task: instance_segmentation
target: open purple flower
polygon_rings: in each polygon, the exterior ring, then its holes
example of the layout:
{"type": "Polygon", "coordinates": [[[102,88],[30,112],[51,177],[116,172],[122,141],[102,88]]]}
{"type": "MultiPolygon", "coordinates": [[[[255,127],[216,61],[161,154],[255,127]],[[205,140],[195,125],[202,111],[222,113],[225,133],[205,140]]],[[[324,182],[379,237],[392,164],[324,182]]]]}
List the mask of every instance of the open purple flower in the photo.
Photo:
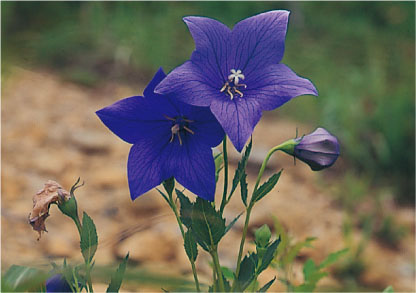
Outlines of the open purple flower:
{"type": "Polygon", "coordinates": [[[109,106],[97,111],[97,115],[107,127],[122,139],[129,143],[133,144],[128,159],[128,178],[131,196],[133,200],[142,194],[157,186],[165,180],[173,177],[186,188],[197,195],[208,200],[213,200],[215,191],[215,166],[211,147],[215,147],[220,143],[224,136],[223,130],[208,108],[191,106],[178,101],[176,95],[160,95],[154,93],[154,88],[166,76],[162,69],[159,70],[144,91],[144,96],[135,96],[121,100],[109,106]]]}
{"type": "Polygon", "coordinates": [[[340,154],[339,145],[337,138],[331,134],[325,129],[321,128],[317,128],[314,132],[293,140],[296,144],[294,147],[293,155],[297,158],[306,163],[310,166],[313,171],[318,171],[323,169],[329,167],[334,164],[340,154]]]}
{"type": "Polygon", "coordinates": [[[262,111],[275,109],[296,96],[307,94],[318,95],[314,85],[308,80],[298,76],[284,64],[278,64],[282,59],[284,51],[284,43],[289,13],[288,11],[270,11],[246,19],[236,24],[232,31],[223,24],[213,19],[202,17],[185,17],[184,19],[194,39],[196,48],[192,55],[190,60],[173,70],[156,88],[156,92],[162,94],[174,93],[181,101],[192,105],[209,107],[224,129],[238,151],[241,151],[262,115],[262,111]]]}
{"type": "Polygon", "coordinates": [[[65,279],[62,274],[56,274],[50,278],[46,281],[46,292],[72,292],[72,291],[68,283],[65,279]]]}

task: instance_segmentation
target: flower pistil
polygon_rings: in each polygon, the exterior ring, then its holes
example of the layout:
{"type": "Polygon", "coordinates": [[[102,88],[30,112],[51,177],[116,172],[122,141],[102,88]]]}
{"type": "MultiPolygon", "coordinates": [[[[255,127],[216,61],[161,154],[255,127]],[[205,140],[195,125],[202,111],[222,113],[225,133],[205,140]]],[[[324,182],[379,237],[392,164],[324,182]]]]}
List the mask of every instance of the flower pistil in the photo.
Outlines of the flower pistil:
{"type": "Polygon", "coordinates": [[[165,118],[173,122],[173,126],[171,128],[171,137],[169,142],[172,143],[176,134],[178,137],[179,143],[182,147],[182,139],[180,133],[184,131],[191,133],[193,136],[194,132],[188,127],[190,122],[191,123],[195,121],[191,120],[190,120],[180,116],[174,118],[164,115],[165,118]]]}
{"type": "Polygon", "coordinates": [[[228,81],[226,81],[224,85],[220,90],[220,92],[225,92],[229,95],[231,100],[233,100],[235,94],[238,94],[241,98],[243,97],[243,93],[238,89],[238,87],[242,87],[247,88],[247,85],[239,83],[240,79],[244,79],[245,77],[240,69],[236,70],[235,69],[231,69],[231,73],[228,77],[228,81]]]}

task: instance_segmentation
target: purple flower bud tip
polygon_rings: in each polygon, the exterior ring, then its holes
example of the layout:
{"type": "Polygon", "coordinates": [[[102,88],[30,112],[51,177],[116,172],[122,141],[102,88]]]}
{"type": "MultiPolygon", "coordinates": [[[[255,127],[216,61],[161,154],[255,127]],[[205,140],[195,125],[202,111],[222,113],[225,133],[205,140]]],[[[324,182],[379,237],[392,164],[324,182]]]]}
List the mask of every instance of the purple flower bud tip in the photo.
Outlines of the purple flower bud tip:
{"type": "Polygon", "coordinates": [[[294,140],[298,143],[294,149],[294,156],[306,163],[310,166],[313,171],[318,171],[331,166],[337,159],[340,153],[339,148],[339,144],[337,138],[331,134],[325,129],[321,128],[317,128],[314,132],[294,140]]]}
{"type": "Polygon", "coordinates": [[[56,274],[50,278],[46,281],[46,292],[72,292],[72,291],[69,285],[65,279],[62,275],[63,274],[56,274]]]}

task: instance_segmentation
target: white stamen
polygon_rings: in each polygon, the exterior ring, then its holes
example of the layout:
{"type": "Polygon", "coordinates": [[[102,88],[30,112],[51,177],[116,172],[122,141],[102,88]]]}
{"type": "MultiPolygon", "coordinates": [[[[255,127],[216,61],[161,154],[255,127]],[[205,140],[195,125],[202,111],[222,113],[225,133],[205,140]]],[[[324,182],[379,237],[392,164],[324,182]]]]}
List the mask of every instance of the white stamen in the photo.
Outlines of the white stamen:
{"type": "Polygon", "coordinates": [[[235,85],[237,85],[239,84],[239,80],[242,79],[242,80],[246,78],[245,77],[240,70],[231,69],[231,73],[228,77],[228,78],[230,82],[234,82],[235,85]]]}

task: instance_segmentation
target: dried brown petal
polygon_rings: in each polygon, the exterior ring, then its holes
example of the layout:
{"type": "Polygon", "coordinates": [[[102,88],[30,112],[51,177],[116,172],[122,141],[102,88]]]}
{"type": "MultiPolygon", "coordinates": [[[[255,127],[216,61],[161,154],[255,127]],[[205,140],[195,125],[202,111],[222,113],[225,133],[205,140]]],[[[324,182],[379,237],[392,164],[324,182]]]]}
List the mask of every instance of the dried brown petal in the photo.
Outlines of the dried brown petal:
{"type": "Polygon", "coordinates": [[[61,185],[56,182],[52,180],[48,180],[45,184],[43,189],[37,192],[33,197],[33,208],[29,216],[29,222],[32,226],[35,231],[38,231],[39,235],[38,240],[40,239],[42,231],[47,231],[45,225],[45,219],[49,216],[49,212],[50,204],[55,203],[59,201],[65,201],[70,199],[70,195],[68,191],[64,190],[61,185]]]}

